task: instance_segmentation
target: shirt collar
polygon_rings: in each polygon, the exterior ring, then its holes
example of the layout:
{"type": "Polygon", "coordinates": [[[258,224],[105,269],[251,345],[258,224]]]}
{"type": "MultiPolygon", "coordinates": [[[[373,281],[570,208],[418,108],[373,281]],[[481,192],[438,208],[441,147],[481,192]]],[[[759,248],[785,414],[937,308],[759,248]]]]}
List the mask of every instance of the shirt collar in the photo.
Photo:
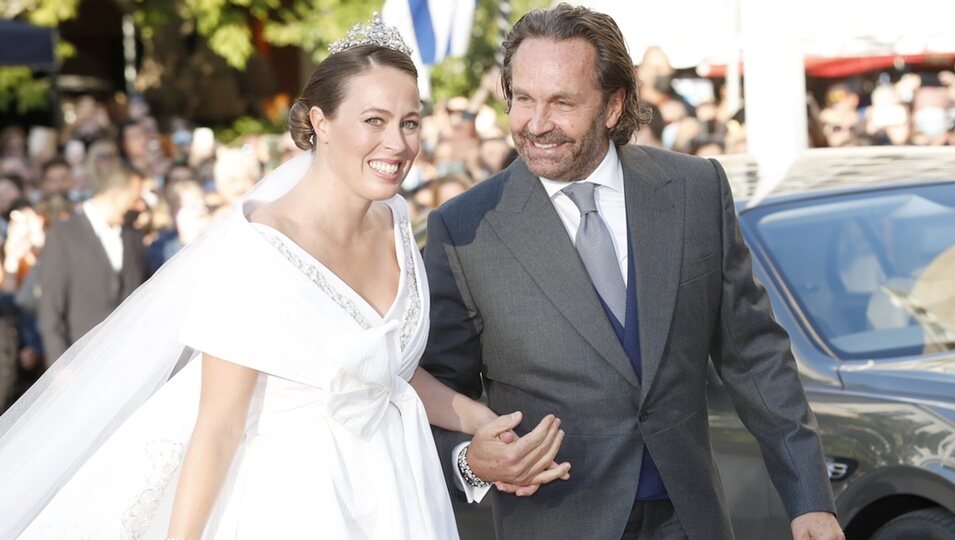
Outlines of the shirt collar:
{"type": "MultiPolygon", "coordinates": [[[[608,146],[608,149],[603,159],[596,169],[586,178],[582,181],[591,182],[618,192],[623,193],[623,176],[618,154],[614,143],[611,141],[608,146]]],[[[568,185],[568,182],[556,181],[541,177],[540,180],[548,195],[552,199],[561,192],[562,189],[568,185]]]]}
{"type": "Polygon", "coordinates": [[[82,204],[83,211],[94,230],[98,235],[108,231],[115,233],[119,231],[122,228],[118,226],[109,226],[105,217],[98,207],[90,201],[87,201],[82,204]]]}

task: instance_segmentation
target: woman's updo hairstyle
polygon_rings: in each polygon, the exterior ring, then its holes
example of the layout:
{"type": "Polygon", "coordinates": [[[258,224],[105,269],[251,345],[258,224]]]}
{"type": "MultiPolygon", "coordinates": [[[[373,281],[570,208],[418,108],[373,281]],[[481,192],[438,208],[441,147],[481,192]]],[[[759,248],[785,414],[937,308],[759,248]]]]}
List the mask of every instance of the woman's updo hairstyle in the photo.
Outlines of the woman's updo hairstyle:
{"type": "Polygon", "coordinates": [[[319,107],[327,118],[334,118],[349,89],[349,83],[352,78],[374,67],[391,67],[407,73],[417,82],[417,71],[410,57],[400,51],[379,45],[361,45],[332,54],[319,64],[312,74],[300,98],[296,100],[289,113],[289,129],[294,142],[301,150],[310,150],[315,147],[314,132],[309,119],[309,110],[313,107],[319,107]]]}

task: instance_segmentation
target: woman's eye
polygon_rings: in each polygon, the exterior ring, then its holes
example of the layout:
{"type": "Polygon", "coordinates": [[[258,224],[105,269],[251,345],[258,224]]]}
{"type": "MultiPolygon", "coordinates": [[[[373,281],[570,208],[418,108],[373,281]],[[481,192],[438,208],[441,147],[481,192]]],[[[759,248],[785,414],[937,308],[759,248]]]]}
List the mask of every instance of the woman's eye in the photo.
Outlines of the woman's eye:
{"type": "Polygon", "coordinates": [[[402,127],[407,130],[414,130],[418,129],[420,123],[416,120],[407,120],[403,122],[402,127]]]}
{"type": "Polygon", "coordinates": [[[382,118],[377,117],[373,117],[365,120],[366,123],[373,126],[379,126],[383,125],[384,122],[382,118]]]}

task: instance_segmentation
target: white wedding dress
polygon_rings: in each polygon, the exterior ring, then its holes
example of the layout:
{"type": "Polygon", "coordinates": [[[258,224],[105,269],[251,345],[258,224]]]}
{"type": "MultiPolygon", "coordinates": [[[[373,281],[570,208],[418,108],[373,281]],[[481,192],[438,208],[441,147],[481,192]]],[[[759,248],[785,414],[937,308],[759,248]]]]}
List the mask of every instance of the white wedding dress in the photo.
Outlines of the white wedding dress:
{"type": "MultiPolygon", "coordinates": [[[[401,274],[396,301],[383,316],[318,261],[278,231],[246,220],[258,202],[252,200],[225,219],[235,220],[209,249],[217,250],[198,276],[178,334],[193,359],[133,413],[55,494],[19,538],[30,539],[164,539],[179,471],[199,405],[200,351],[261,371],[248,416],[246,431],[203,537],[209,539],[455,539],[457,533],[446,487],[422,403],[409,384],[428,337],[428,290],[421,259],[415,247],[403,200],[398,196],[386,202],[394,215],[395,242],[401,274]]],[[[130,353],[128,361],[135,370],[136,355],[130,353]]]]}

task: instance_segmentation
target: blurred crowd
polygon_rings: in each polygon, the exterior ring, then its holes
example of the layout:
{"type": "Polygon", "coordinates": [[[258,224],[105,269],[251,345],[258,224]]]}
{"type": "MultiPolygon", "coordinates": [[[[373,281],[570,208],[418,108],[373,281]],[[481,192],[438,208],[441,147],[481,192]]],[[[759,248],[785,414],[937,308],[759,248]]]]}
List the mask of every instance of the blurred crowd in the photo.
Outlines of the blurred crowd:
{"type": "MultiPolygon", "coordinates": [[[[858,76],[830,81],[813,80],[807,95],[808,140],[810,148],[891,145],[955,145],[955,73],[950,71],[919,73],[907,73],[897,77],[884,73],[875,78],[858,76]]],[[[663,147],[680,152],[705,156],[746,153],[745,101],[740,108],[732,108],[725,94],[727,86],[673,69],[663,51],[652,46],[646,52],[637,68],[638,79],[642,81],[641,96],[652,110],[653,121],[637,134],[634,142],[663,147]]]]}
{"type": "Polygon", "coordinates": [[[163,131],[142,99],[119,105],[83,96],[63,103],[63,128],[8,126],[0,130],[0,240],[3,272],[0,276],[0,410],[15,401],[69,345],[102,320],[134,290],[184,246],[200,235],[229,205],[247,192],[262,175],[265,168],[287,158],[294,145],[278,136],[250,137],[231,148],[218,143],[211,128],[190,126],[184,119],[171,119],[163,131]]]}
{"type": "Polygon", "coordinates": [[[746,153],[745,118],[742,111],[732,107],[731,100],[727,99],[725,85],[718,86],[712,80],[690,76],[683,76],[671,66],[667,56],[659,47],[649,47],[635,68],[638,80],[641,81],[640,98],[651,111],[651,122],[635,134],[634,143],[665,148],[679,152],[708,157],[730,153],[746,153]]]}
{"type": "Polygon", "coordinates": [[[955,73],[947,70],[937,73],[907,73],[894,82],[887,76],[881,77],[870,92],[866,92],[858,79],[837,82],[827,87],[822,109],[812,106],[810,115],[811,137],[815,146],[839,147],[849,146],[894,145],[955,146],[955,73]]]}
{"type": "MultiPolygon", "coordinates": [[[[63,101],[63,128],[9,126],[0,130],[0,240],[3,272],[0,278],[0,409],[14,401],[70,344],[108,315],[133,290],[203,231],[271,169],[298,152],[289,135],[254,135],[224,146],[209,127],[193,126],[183,118],[156,120],[144,99],[105,103],[87,95],[63,101]]],[[[507,125],[499,82],[500,70],[489,70],[470,96],[458,96],[425,105],[421,125],[422,150],[402,187],[419,241],[423,242],[428,212],[508,165],[517,157],[507,125]]],[[[955,73],[926,75],[906,75],[894,82],[883,78],[869,91],[854,81],[838,81],[828,86],[822,99],[807,98],[810,146],[901,144],[955,144],[955,73]]],[[[633,142],[704,156],[747,152],[744,109],[731,107],[723,85],[674,71],[662,50],[650,47],[636,67],[642,99],[653,115],[650,124],[636,132],[633,142]]]]}

